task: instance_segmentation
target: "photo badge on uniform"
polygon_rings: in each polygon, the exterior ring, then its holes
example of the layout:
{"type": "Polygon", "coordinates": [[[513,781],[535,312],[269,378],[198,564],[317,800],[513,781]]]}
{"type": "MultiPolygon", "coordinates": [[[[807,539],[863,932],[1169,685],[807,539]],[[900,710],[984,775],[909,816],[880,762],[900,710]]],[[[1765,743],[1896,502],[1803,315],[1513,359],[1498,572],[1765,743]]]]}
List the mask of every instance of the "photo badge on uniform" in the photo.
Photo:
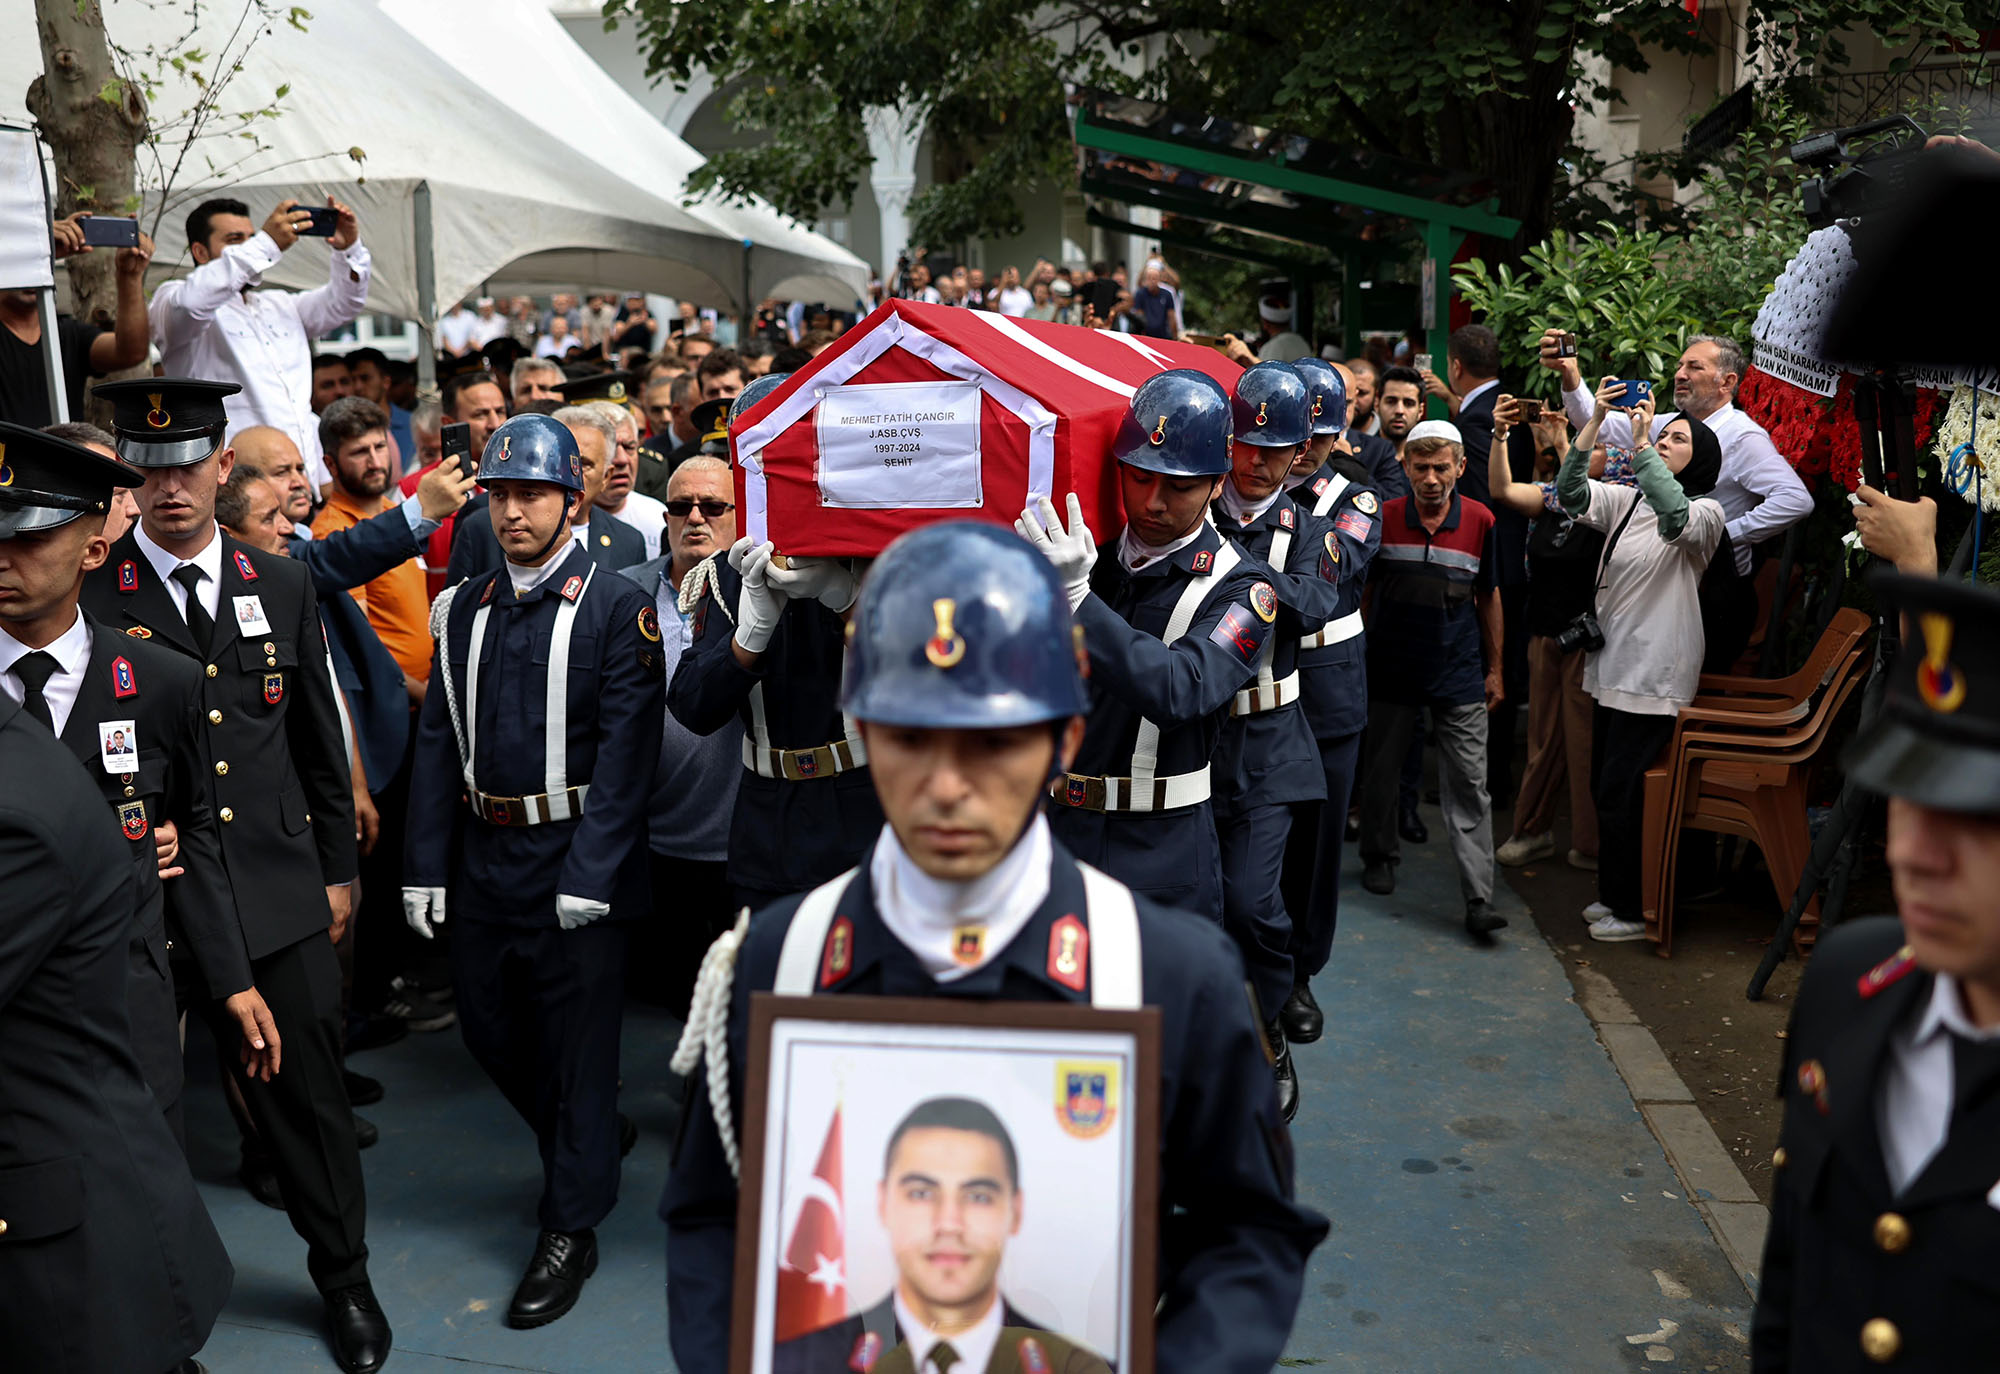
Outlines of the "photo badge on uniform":
{"type": "Polygon", "coordinates": [[[247,638],[272,633],[272,628],[267,618],[258,595],[232,596],[235,617],[241,636],[247,638]]]}
{"type": "Polygon", "coordinates": [[[100,744],[100,760],[105,772],[115,775],[137,772],[138,747],[135,721],[130,719],[97,722],[97,731],[100,744]]]}

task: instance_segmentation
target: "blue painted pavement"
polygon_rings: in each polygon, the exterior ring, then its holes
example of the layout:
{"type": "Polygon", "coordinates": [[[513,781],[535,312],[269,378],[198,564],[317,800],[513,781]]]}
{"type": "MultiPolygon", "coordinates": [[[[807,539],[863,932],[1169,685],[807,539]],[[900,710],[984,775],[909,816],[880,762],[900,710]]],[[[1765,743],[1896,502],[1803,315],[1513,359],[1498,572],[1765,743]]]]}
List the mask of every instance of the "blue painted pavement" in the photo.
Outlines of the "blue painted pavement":
{"type": "MultiPolygon", "coordinates": [[[[1305,1097],[1294,1130],[1302,1195],[1334,1220],[1331,1237],[1315,1256],[1285,1364],[1334,1372],[1746,1370],[1749,1298],[1674,1176],[1518,899],[1502,884],[1497,901],[1514,923],[1489,950],[1467,940],[1445,845],[1405,846],[1399,893],[1387,899],[1348,889],[1333,962],[1315,986],[1330,1023],[1322,1042],[1296,1051],[1305,1097]]],[[[388,1370],[416,1374],[502,1369],[594,1374],[669,1370],[662,1289],[664,1234],[653,1209],[667,1166],[677,1102],[666,1066],[677,1024],[636,1003],[626,1017],[623,1108],[642,1128],[617,1209],[599,1233],[603,1259],[574,1313],[541,1331],[509,1331],[501,1316],[532,1246],[539,1168],[531,1136],[468,1057],[454,1029],[355,1057],[353,1067],[385,1082],[386,1100],[363,1110],[383,1136],[366,1154],[372,1275],[397,1337],[388,1370]]],[[[302,1248],[282,1214],[256,1204],[236,1185],[234,1132],[205,1073],[187,1093],[196,1174],[239,1271],[230,1306],[202,1358],[215,1374],[332,1370],[302,1248]]]]}

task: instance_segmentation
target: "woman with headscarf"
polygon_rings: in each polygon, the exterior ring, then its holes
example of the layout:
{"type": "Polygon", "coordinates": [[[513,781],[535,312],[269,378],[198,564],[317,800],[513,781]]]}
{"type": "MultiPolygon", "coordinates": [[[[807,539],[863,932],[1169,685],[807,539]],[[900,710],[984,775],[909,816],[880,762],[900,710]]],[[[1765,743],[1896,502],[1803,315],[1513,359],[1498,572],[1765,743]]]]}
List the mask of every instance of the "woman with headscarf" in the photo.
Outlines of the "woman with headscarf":
{"type": "Polygon", "coordinates": [[[1593,610],[1602,638],[1585,665],[1584,687],[1593,699],[1592,787],[1599,825],[1599,899],[1584,910],[1594,940],[1627,941],[1645,938],[1641,896],[1643,774],[1671,739],[1678,712],[1695,697],[1705,651],[1699,588],[1711,560],[1729,557],[1723,507],[1709,495],[1721,472],[1721,448],[1716,436],[1700,421],[1680,414],[1632,459],[1636,487],[1612,486],[1589,478],[1587,471],[1600,424],[1613,408],[1629,410],[1635,435],[1648,433],[1654,413],[1650,396],[1629,407],[1620,406],[1625,384],[1605,377],[1596,394],[1594,415],[1576,438],[1557,476],[1557,494],[1572,519],[1607,533],[1606,551],[1598,566],[1593,610]]]}

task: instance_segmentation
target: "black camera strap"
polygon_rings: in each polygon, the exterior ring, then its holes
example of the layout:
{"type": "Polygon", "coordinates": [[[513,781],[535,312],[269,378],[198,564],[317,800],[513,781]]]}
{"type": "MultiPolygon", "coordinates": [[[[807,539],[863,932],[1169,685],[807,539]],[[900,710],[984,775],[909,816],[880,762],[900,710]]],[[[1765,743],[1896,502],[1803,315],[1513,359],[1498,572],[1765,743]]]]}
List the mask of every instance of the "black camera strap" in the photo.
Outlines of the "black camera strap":
{"type": "Polygon", "coordinates": [[[1619,539],[1644,499],[1644,492],[1634,487],[1635,499],[1608,538],[1599,562],[1597,576],[1592,592],[1591,613],[1596,614],[1598,594],[1603,590],[1611,558],[1619,539]]]}

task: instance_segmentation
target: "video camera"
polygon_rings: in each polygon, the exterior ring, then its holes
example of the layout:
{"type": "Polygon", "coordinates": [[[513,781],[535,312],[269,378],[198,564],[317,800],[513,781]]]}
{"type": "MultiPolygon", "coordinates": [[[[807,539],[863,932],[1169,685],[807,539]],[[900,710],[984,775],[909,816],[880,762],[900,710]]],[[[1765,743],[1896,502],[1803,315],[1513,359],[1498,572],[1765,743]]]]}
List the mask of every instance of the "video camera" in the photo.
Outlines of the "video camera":
{"type": "Polygon", "coordinates": [[[1907,115],[1895,115],[1860,125],[1816,133],[1790,146],[1789,157],[1797,164],[1824,170],[1801,186],[1803,212],[1810,227],[1817,230],[1845,220],[1857,220],[1896,204],[1909,188],[1913,160],[1923,151],[1929,133],[1907,115]],[[1854,142],[1894,130],[1898,134],[1857,153],[1849,146],[1854,142]]]}

